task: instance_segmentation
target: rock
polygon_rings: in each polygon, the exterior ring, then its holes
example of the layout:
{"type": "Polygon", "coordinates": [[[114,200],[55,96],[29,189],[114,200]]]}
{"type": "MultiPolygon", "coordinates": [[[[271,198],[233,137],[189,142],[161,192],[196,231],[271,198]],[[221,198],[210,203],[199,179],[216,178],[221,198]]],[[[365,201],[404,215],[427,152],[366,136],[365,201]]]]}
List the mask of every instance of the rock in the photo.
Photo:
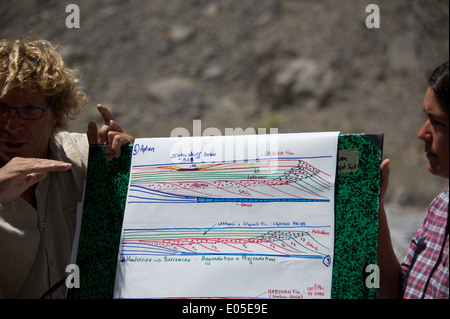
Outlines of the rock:
{"type": "Polygon", "coordinates": [[[168,32],[168,39],[174,42],[181,42],[186,40],[193,34],[193,30],[191,27],[183,25],[175,25],[170,28],[168,32]]]}
{"type": "Polygon", "coordinates": [[[322,96],[327,94],[327,86],[332,82],[333,72],[329,71],[323,70],[315,60],[301,57],[296,57],[289,59],[285,59],[273,64],[274,66],[268,73],[261,78],[260,87],[260,94],[264,99],[264,103],[269,103],[272,109],[278,109],[284,106],[292,103],[299,98],[307,99],[311,98],[319,102],[322,96]]]}
{"type": "Polygon", "coordinates": [[[274,80],[274,84],[279,86],[291,88],[289,93],[294,96],[303,94],[305,95],[314,94],[315,88],[318,84],[320,76],[320,71],[317,64],[314,60],[303,58],[298,58],[287,62],[281,67],[275,75],[274,80]]]}
{"type": "Polygon", "coordinates": [[[389,64],[394,71],[405,72],[410,72],[413,70],[418,69],[420,64],[419,59],[419,49],[420,45],[419,40],[416,35],[409,33],[411,34],[400,35],[395,37],[389,42],[389,46],[387,51],[387,55],[389,60],[389,64]]]}
{"type": "Polygon", "coordinates": [[[146,97],[149,101],[156,106],[155,112],[161,117],[180,116],[182,114],[188,117],[191,116],[199,116],[201,112],[203,104],[203,97],[194,80],[189,78],[177,76],[165,78],[148,85],[146,97]]]}

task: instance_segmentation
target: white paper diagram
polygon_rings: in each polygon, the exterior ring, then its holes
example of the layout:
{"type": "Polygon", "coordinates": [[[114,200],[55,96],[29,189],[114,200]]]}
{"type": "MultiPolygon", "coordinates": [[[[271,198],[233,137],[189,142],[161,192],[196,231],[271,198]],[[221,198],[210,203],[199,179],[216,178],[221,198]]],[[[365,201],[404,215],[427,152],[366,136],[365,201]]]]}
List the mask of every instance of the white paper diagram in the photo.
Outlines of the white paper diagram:
{"type": "Polygon", "coordinates": [[[169,139],[139,139],[135,141],[116,277],[115,297],[120,298],[330,298],[334,237],[334,189],[338,132],[327,133],[314,133],[247,136],[201,137],[169,139]]]}

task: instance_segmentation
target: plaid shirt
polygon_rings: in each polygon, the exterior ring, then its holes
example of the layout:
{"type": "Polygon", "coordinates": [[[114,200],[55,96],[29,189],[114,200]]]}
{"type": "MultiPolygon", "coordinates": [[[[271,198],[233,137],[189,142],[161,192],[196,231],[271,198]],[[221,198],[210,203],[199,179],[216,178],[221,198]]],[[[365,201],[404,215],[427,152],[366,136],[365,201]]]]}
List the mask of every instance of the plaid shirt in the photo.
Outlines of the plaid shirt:
{"type": "Polygon", "coordinates": [[[403,298],[407,299],[430,298],[449,298],[449,226],[448,219],[449,197],[449,186],[444,191],[435,198],[429,207],[424,222],[411,242],[407,255],[401,265],[401,270],[404,292],[403,298]]]}

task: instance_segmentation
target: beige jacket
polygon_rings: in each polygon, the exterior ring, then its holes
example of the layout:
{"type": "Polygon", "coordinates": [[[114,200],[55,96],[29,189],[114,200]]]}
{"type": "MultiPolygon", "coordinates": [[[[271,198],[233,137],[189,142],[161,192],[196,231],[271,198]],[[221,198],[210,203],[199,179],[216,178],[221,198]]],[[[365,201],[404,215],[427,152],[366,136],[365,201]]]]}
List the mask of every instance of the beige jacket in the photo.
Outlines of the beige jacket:
{"type": "MultiPolygon", "coordinates": [[[[49,158],[72,163],[72,169],[65,172],[48,173],[48,177],[39,183],[36,190],[37,210],[20,197],[6,203],[0,203],[0,298],[39,298],[56,283],[68,275],[65,270],[70,261],[72,246],[76,223],[76,213],[77,203],[82,200],[83,187],[86,174],[89,147],[86,135],[77,133],[60,132],[49,143],[49,158]]],[[[51,298],[65,298],[66,289],[64,285],[52,294],[51,298]]]]}

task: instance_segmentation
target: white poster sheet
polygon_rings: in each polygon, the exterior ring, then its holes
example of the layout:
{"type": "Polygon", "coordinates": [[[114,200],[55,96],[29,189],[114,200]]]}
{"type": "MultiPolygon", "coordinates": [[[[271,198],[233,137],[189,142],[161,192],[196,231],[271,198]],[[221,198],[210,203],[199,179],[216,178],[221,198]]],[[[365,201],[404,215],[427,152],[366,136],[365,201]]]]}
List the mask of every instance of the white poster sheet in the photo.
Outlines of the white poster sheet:
{"type": "Polygon", "coordinates": [[[338,132],[313,133],[135,139],[118,260],[114,294],[114,298],[331,298],[334,240],[334,202],[338,132]]]}

